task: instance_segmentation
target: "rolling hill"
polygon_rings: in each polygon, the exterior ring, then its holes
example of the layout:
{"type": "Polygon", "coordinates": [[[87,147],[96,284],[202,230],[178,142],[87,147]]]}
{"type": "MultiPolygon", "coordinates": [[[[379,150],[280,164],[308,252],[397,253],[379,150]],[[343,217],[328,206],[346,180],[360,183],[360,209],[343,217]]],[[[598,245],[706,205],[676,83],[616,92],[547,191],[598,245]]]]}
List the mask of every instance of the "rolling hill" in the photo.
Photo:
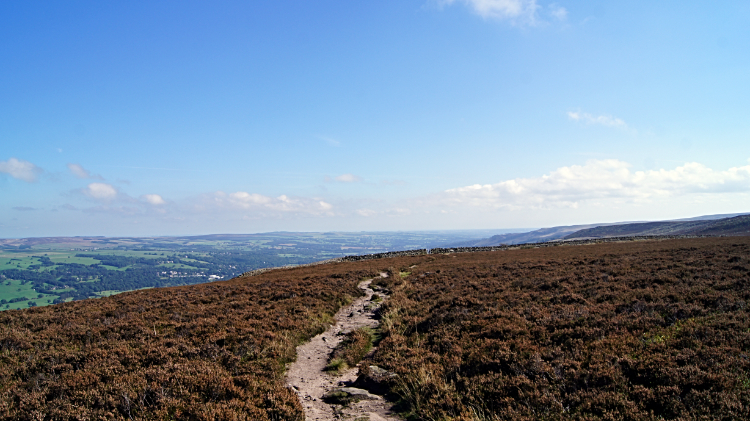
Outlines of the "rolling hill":
{"type": "Polygon", "coordinates": [[[743,215],[727,218],[712,220],[668,221],[624,224],[601,226],[583,229],[567,235],[563,239],[575,239],[598,238],[629,236],[665,236],[688,235],[750,235],[750,215],[743,215]]]}
{"type": "Polygon", "coordinates": [[[698,235],[743,235],[747,230],[743,222],[726,222],[719,225],[712,225],[713,221],[726,220],[747,214],[718,214],[716,215],[707,215],[677,220],[646,222],[605,223],[551,227],[538,229],[533,231],[495,235],[487,238],[450,244],[449,247],[482,247],[544,242],[566,239],[613,237],[620,236],[651,235],[682,235],[683,230],[685,234],[698,235]],[[714,227],[704,232],[699,230],[714,227]]]}

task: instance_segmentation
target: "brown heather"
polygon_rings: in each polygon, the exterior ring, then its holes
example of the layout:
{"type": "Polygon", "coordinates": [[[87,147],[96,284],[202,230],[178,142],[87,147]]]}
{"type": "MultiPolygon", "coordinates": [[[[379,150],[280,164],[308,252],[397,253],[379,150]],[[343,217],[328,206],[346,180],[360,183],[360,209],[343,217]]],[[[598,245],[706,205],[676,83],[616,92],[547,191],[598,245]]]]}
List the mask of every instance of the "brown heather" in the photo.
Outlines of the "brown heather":
{"type": "Polygon", "coordinates": [[[396,291],[383,309],[383,326],[388,330],[375,357],[377,364],[400,375],[391,385],[415,418],[430,420],[459,420],[614,419],[635,420],[664,419],[750,419],[750,237],[733,237],[602,244],[598,245],[432,256],[400,262],[402,271],[409,264],[419,264],[405,280],[394,277],[378,281],[396,291]]]}
{"type": "Polygon", "coordinates": [[[283,365],[294,358],[294,346],[324,329],[334,311],[359,293],[356,282],[388,268],[391,277],[375,281],[393,293],[381,311],[381,336],[374,363],[399,375],[389,385],[411,417],[426,420],[647,419],[750,419],[750,236],[615,243],[476,253],[403,257],[272,271],[253,277],[196,286],[132,292],[104,299],[0,313],[0,419],[171,419],[302,420],[304,413],[294,394],[283,387],[283,365]]]}
{"type": "Polygon", "coordinates": [[[0,419],[28,420],[163,419],[198,420],[301,420],[305,417],[296,395],[283,386],[284,364],[295,359],[295,346],[325,329],[332,316],[341,305],[360,293],[356,286],[361,279],[378,273],[367,269],[370,263],[346,263],[274,271],[251,277],[195,286],[136,291],[111,297],[19,311],[0,312],[0,419]]]}

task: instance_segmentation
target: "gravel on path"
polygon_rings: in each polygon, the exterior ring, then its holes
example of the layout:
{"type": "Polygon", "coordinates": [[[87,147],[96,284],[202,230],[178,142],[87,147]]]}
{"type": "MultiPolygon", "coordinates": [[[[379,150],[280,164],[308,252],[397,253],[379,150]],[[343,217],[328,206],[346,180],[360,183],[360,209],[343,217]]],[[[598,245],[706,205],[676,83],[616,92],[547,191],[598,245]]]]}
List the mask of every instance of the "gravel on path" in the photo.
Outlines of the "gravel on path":
{"type": "MultiPolygon", "coordinates": [[[[374,292],[369,286],[373,279],[367,279],[357,286],[365,292],[365,296],[359,298],[339,311],[334,317],[336,323],[323,333],[314,337],[308,342],[297,347],[297,360],[287,368],[286,385],[297,393],[304,409],[306,420],[315,420],[326,421],[330,420],[385,421],[402,421],[391,409],[392,405],[381,397],[375,400],[364,400],[345,406],[326,404],[321,397],[334,388],[348,386],[356,380],[358,368],[353,367],[337,375],[324,371],[330,354],[341,341],[344,334],[361,327],[376,328],[378,323],[374,316],[378,305],[371,305],[374,292]]],[[[381,273],[381,277],[387,277],[386,273],[381,273]]]]}

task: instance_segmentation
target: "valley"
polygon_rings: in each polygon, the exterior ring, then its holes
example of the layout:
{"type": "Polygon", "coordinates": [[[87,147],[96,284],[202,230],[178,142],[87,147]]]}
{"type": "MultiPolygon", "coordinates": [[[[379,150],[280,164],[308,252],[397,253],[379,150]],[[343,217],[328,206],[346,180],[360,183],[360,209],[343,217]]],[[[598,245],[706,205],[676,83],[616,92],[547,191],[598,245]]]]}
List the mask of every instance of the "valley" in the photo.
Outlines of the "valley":
{"type": "Polygon", "coordinates": [[[0,310],[16,309],[48,305],[61,302],[100,297],[133,290],[195,284],[229,279],[249,271],[265,268],[292,266],[344,256],[440,246],[451,242],[480,237],[494,230],[470,231],[325,233],[299,233],[285,232],[241,235],[237,234],[171,237],[136,238],[130,237],[55,237],[0,240],[0,310]]]}

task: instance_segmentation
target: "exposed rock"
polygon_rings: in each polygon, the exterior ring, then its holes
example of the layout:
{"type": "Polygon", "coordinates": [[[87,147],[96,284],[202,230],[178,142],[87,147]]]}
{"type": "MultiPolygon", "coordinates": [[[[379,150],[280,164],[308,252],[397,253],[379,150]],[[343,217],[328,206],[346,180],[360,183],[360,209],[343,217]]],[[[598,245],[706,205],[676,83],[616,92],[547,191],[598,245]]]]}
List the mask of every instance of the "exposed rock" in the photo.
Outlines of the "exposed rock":
{"type": "Polygon", "coordinates": [[[355,386],[368,390],[373,393],[381,395],[388,393],[388,382],[396,378],[396,374],[383,369],[374,365],[364,365],[360,367],[357,380],[354,383],[355,386]]]}
{"type": "Polygon", "coordinates": [[[323,400],[328,403],[344,405],[362,400],[375,400],[382,399],[378,396],[370,393],[366,390],[353,387],[342,387],[340,388],[336,388],[323,395],[323,400]]]}

